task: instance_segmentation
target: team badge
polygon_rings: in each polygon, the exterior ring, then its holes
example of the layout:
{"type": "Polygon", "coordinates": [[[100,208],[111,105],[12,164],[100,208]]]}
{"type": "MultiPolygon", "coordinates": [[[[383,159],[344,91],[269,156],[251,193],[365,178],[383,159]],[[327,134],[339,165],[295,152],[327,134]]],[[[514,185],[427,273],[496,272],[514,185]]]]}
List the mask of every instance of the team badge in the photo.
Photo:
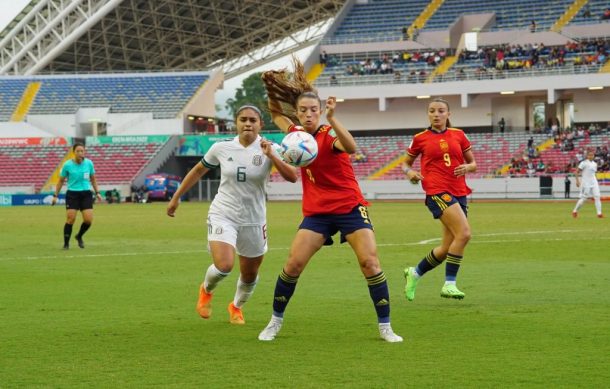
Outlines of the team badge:
{"type": "Polygon", "coordinates": [[[252,164],[255,166],[261,166],[262,164],[262,156],[260,155],[255,155],[254,157],[253,155],[252,164]]]}
{"type": "Polygon", "coordinates": [[[447,203],[451,201],[452,199],[451,195],[450,195],[446,193],[441,196],[441,198],[442,200],[447,203]]]}
{"type": "Polygon", "coordinates": [[[223,228],[221,226],[217,226],[219,227],[216,227],[214,233],[218,235],[222,234],[223,232],[223,228]]]}
{"type": "Polygon", "coordinates": [[[443,139],[441,139],[439,143],[440,148],[442,152],[448,152],[449,150],[449,146],[447,142],[443,139]]]}

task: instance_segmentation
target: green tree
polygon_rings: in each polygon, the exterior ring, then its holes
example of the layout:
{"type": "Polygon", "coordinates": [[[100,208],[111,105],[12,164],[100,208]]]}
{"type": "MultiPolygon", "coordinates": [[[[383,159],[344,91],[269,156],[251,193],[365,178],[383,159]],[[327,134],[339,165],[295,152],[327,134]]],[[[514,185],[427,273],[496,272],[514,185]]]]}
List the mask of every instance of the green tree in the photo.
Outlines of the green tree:
{"type": "Polygon", "coordinates": [[[244,105],[253,105],[257,107],[262,111],[264,126],[262,130],[264,132],[278,132],[279,130],[273,123],[270,115],[267,109],[267,95],[261,77],[262,73],[258,72],[259,73],[253,73],[242,81],[242,86],[236,90],[235,97],[227,100],[225,107],[230,113],[233,118],[238,108],[244,105]]]}

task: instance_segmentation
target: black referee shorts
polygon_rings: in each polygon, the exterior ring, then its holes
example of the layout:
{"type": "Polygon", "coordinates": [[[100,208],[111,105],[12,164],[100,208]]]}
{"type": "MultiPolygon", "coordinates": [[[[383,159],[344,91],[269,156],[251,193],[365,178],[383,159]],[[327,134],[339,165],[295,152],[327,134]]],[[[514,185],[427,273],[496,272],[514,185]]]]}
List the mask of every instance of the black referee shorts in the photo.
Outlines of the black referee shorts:
{"type": "Polygon", "coordinates": [[[93,208],[93,203],[94,199],[93,192],[89,190],[83,191],[74,191],[68,190],[66,193],[66,209],[84,210],[93,208]]]}

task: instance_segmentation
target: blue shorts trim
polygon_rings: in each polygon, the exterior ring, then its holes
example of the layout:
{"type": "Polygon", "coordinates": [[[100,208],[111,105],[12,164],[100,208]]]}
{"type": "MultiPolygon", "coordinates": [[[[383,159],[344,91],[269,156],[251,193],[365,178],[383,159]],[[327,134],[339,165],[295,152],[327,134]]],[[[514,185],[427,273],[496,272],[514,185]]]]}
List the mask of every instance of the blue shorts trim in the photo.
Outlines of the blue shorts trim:
{"type": "Polygon", "coordinates": [[[468,215],[467,196],[454,196],[447,192],[443,192],[438,194],[432,195],[427,195],[426,198],[425,203],[435,219],[440,218],[444,210],[448,207],[458,202],[463,211],[466,216],[468,215]]]}
{"type": "Polygon", "coordinates": [[[362,205],[358,205],[352,209],[349,213],[336,215],[334,214],[324,214],[309,216],[305,216],[298,229],[307,229],[322,234],[326,239],[325,245],[333,245],[332,236],[341,231],[340,242],[343,243],[346,241],[345,236],[355,231],[365,228],[373,230],[373,226],[368,214],[368,208],[362,205]]]}

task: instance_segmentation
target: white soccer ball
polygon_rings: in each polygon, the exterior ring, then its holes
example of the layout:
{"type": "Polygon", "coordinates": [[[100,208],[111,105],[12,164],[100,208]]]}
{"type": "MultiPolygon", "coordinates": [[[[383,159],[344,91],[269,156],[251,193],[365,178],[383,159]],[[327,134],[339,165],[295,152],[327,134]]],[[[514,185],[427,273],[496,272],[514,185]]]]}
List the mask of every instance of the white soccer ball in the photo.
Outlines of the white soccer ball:
{"type": "Polygon", "coordinates": [[[312,135],[303,130],[299,130],[288,133],[283,139],[281,143],[281,149],[280,154],[283,160],[289,164],[296,167],[303,167],[307,166],[314,161],[318,154],[318,146],[316,141],[312,135]]]}

